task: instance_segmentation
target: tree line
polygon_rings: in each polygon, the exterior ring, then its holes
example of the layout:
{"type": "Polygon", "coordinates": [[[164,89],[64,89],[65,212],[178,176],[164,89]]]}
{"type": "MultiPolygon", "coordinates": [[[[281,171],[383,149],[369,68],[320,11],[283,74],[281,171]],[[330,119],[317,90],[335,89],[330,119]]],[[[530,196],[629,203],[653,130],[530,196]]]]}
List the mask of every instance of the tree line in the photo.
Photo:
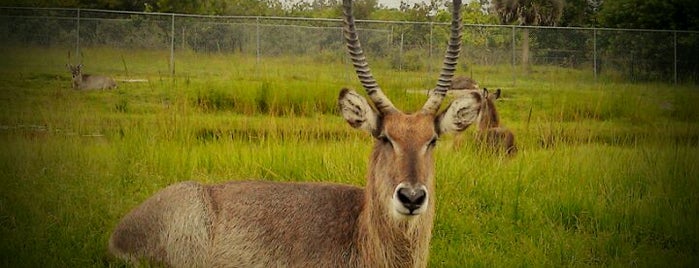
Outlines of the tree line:
{"type": "MultiPolygon", "coordinates": [[[[465,1],[464,16],[464,23],[489,24],[541,25],[554,26],[625,28],[684,30],[699,30],[699,1],[692,0],[471,0],[465,1]]],[[[294,17],[336,18],[341,16],[340,0],[7,0],[3,5],[10,6],[85,8],[136,11],[215,15],[289,16],[294,17]]],[[[410,5],[403,1],[398,8],[390,8],[381,4],[376,0],[355,0],[355,16],[359,19],[367,19],[401,21],[425,21],[448,22],[450,0],[427,0],[410,5]]]]}
{"type": "MultiPolygon", "coordinates": [[[[564,61],[567,67],[580,67],[586,64],[594,65],[598,72],[602,69],[620,70],[633,80],[652,80],[658,77],[671,77],[671,72],[676,68],[679,76],[691,81],[699,81],[699,54],[693,53],[699,46],[699,33],[646,33],[631,31],[593,31],[560,31],[522,27],[517,29],[517,38],[501,31],[491,31],[485,28],[472,27],[473,31],[467,31],[464,35],[464,46],[484,47],[484,50],[466,50],[495,54],[511,59],[511,52],[503,50],[501,54],[497,54],[498,48],[517,46],[517,63],[529,72],[531,64],[551,64],[543,61],[564,61]],[[593,46],[600,48],[599,57],[595,59],[591,51],[593,46]],[[536,48],[530,53],[530,46],[536,48]],[[592,44],[592,37],[597,40],[592,44]]],[[[469,24],[493,24],[527,26],[564,26],[568,27],[649,29],[699,31],[699,1],[693,0],[464,0],[463,22],[469,24]]],[[[6,0],[6,6],[82,8],[192,14],[266,16],[320,18],[341,18],[341,0],[6,0]]],[[[354,0],[354,15],[358,19],[423,22],[449,22],[450,16],[451,0],[426,0],[413,4],[402,2],[397,8],[389,8],[374,0],[354,0]]],[[[406,24],[391,28],[393,46],[400,45],[401,52],[396,65],[406,69],[405,62],[419,63],[426,47],[431,47],[432,41],[445,39],[448,34],[446,28],[432,26],[428,24],[406,24]],[[412,54],[415,60],[409,59],[412,54]]],[[[200,26],[196,33],[190,34],[189,46],[224,50],[228,47],[233,50],[243,50],[246,34],[230,34],[223,25],[200,26]],[[205,36],[238,36],[235,38],[206,38],[205,36]],[[225,39],[232,43],[227,46],[222,43],[225,39]]],[[[388,55],[386,41],[372,42],[370,37],[365,45],[369,48],[375,45],[380,55],[388,55]]],[[[134,39],[141,43],[155,37],[144,29],[144,34],[134,39]]],[[[335,34],[328,37],[318,37],[330,43],[337,41],[335,34]]],[[[477,55],[465,56],[476,63],[477,55]]],[[[28,25],[29,30],[42,28],[28,25]]],[[[493,61],[490,57],[481,58],[485,61],[493,61]]],[[[115,36],[121,36],[119,31],[114,30],[115,36]]],[[[134,21],[148,21],[146,17],[134,21]]],[[[363,27],[374,27],[372,23],[363,27]]]]}

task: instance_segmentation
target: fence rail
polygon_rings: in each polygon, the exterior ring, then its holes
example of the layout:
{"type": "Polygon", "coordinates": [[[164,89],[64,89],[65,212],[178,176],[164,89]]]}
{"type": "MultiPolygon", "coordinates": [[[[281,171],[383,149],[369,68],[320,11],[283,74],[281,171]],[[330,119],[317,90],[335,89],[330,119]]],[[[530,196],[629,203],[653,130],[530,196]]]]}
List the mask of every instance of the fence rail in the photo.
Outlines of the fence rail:
{"type": "MultiPolygon", "coordinates": [[[[82,50],[94,47],[109,47],[127,49],[143,49],[169,51],[168,73],[175,75],[175,60],[179,51],[191,51],[199,53],[237,53],[254,55],[258,61],[281,55],[312,56],[324,53],[335,59],[344,57],[340,19],[245,16],[223,16],[133,12],[89,9],[0,7],[0,46],[41,46],[69,48],[79,62],[83,60],[82,50]]],[[[697,83],[699,77],[699,32],[686,31],[597,28],[583,28],[464,24],[462,63],[466,66],[511,66],[513,84],[527,69],[520,66],[553,66],[588,71],[596,79],[601,76],[616,76],[633,81],[654,81],[676,83],[697,83]],[[525,50],[521,45],[529,43],[529,48],[525,50]]],[[[448,37],[448,23],[362,20],[358,20],[357,24],[364,47],[369,55],[386,61],[389,68],[400,70],[435,70],[439,64],[443,46],[448,37]]]]}

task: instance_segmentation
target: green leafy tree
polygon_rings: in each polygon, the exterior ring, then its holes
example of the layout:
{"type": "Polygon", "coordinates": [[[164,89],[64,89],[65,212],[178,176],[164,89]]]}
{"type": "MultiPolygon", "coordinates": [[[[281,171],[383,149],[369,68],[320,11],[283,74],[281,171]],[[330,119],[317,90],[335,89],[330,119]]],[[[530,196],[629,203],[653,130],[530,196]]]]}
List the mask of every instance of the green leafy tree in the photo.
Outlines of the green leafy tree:
{"type": "MultiPolygon", "coordinates": [[[[498,18],[493,15],[488,13],[481,2],[475,1],[471,1],[463,7],[462,14],[462,21],[467,24],[498,24],[498,18]]],[[[450,16],[450,14],[446,14],[444,15],[450,16]]]]}
{"type": "MultiPolygon", "coordinates": [[[[280,1],[276,0],[225,0],[224,4],[220,4],[221,14],[226,15],[257,15],[261,16],[270,15],[283,15],[283,11],[282,6],[280,1]]],[[[180,1],[178,0],[171,0],[174,1],[180,1]]],[[[218,0],[223,2],[224,0],[218,0]]]]}
{"type": "MultiPolygon", "coordinates": [[[[493,10],[504,24],[513,24],[531,26],[556,25],[563,14],[564,0],[493,0],[492,5],[493,10]]],[[[530,48],[529,39],[529,28],[523,28],[522,33],[522,64],[528,71],[529,65],[529,52],[530,48]]]]}
{"type": "Polygon", "coordinates": [[[356,19],[365,19],[369,18],[372,13],[378,8],[378,0],[356,0],[354,1],[353,12],[356,19]]]}
{"type": "MultiPolygon", "coordinates": [[[[699,54],[695,53],[699,43],[699,35],[690,33],[634,32],[622,32],[607,35],[599,42],[608,48],[609,54],[614,57],[608,61],[616,62],[615,68],[622,70],[633,80],[655,80],[659,79],[670,80],[673,75],[674,64],[677,64],[677,70],[678,80],[690,80],[697,81],[699,70],[699,54]],[[678,54],[676,63],[672,60],[675,49],[678,54]]],[[[600,26],[611,28],[654,29],[677,30],[699,30],[699,1],[693,0],[616,0],[614,1],[604,1],[601,6],[597,17],[600,26]]]]}
{"type": "Polygon", "coordinates": [[[565,3],[562,16],[558,24],[562,26],[573,27],[591,27],[596,26],[596,15],[603,0],[566,0],[565,3]]]}
{"type": "Polygon", "coordinates": [[[394,21],[406,21],[406,13],[397,9],[380,8],[378,9],[372,13],[369,19],[375,20],[394,21]]]}
{"type": "Polygon", "coordinates": [[[157,0],[156,5],[158,11],[161,12],[185,13],[189,13],[190,14],[199,12],[199,4],[200,4],[198,0],[157,0]]]}
{"type": "MultiPolygon", "coordinates": [[[[463,58],[466,59],[464,69],[465,71],[472,64],[485,64],[491,60],[493,55],[492,47],[502,47],[504,42],[510,38],[505,38],[501,35],[493,32],[494,28],[488,27],[465,27],[463,34],[463,39],[462,43],[464,47],[462,51],[463,58]]],[[[480,1],[469,1],[462,9],[462,21],[467,24],[498,24],[498,17],[487,12],[487,10],[480,1]]],[[[444,38],[447,38],[446,32],[444,38]]]]}
{"type": "Polygon", "coordinates": [[[658,29],[693,30],[699,30],[699,1],[693,0],[617,0],[613,1],[604,1],[600,7],[599,18],[600,24],[605,27],[625,28],[658,29]]]}
{"type": "Polygon", "coordinates": [[[314,0],[310,2],[302,0],[302,1],[295,2],[289,7],[284,10],[285,16],[298,17],[326,18],[337,18],[341,16],[340,2],[337,0],[314,0]]]}

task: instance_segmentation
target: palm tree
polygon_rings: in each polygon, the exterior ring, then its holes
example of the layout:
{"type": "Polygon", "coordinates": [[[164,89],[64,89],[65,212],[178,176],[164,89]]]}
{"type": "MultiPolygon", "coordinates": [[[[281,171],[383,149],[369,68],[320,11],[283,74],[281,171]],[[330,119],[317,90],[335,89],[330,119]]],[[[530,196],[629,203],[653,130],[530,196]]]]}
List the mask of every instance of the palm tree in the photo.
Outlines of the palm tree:
{"type": "MultiPolygon", "coordinates": [[[[555,25],[560,19],[563,13],[563,9],[565,4],[565,0],[492,0],[492,8],[499,17],[502,23],[523,25],[530,26],[550,26],[555,25]]],[[[529,28],[523,28],[522,35],[522,64],[528,71],[529,65],[529,28]]]]}

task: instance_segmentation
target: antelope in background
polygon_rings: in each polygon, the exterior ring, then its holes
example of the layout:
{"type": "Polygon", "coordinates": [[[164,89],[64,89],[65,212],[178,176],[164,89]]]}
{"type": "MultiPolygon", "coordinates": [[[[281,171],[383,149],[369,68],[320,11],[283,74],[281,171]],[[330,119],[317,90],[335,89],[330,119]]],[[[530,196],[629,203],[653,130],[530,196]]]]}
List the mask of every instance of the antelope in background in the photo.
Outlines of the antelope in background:
{"type": "Polygon", "coordinates": [[[410,114],[399,111],[386,96],[374,79],[356,33],[351,0],[343,0],[344,26],[343,31],[349,54],[359,79],[375,109],[359,93],[346,88],[341,90],[338,101],[342,116],[352,127],[366,131],[374,138],[365,187],[328,183],[297,183],[250,181],[238,181],[206,186],[195,182],[183,182],[166,187],[127,214],[116,227],[109,240],[109,250],[114,255],[134,262],[144,260],[177,267],[426,267],[428,260],[429,247],[435,214],[434,149],[438,137],[447,133],[462,131],[477,120],[482,98],[479,92],[456,98],[444,111],[437,113],[451,83],[461,45],[461,0],[455,0],[448,47],[436,88],[419,111],[410,114]]]}
{"type": "MultiPolygon", "coordinates": [[[[469,77],[462,76],[454,77],[451,85],[447,91],[454,94],[454,95],[471,94],[467,92],[470,90],[476,90],[480,89],[478,84],[476,81],[469,77]]],[[[433,89],[427,90],[427,94],[430,95],[433,89]]]]}
{"type": "Polygon", "coordinates": [[[68,64],[66,66],[72,75],[72,88],[81,90],[98,89],[113,89],[117,88],[116,82],[111,78],[106,76],[98,75],[83,74],[82,70],[83,66],[82,64],[75,66],[68,64]]]}
{"type": "Polygon", "coordinates": [[[478,128],[477,137],[479,141],[486,146],[497,151],[503,151],[508,155],[514,155],[517,151],[514,134],[508,129],[502,126],[500,122],[499,116],[494,103],[496,99],[500,98],[501,94],[501,90],[499,88],[493,93],[488,92],[487,88],[484,88],[482,96],[484,96],[480,108],[481,110],[478,117],[478,128]]]}
{"type": "Polygon", "coordinates": [[[450,88],[450,90],[476,90],[480,89],[478,82],[477,82],[473,79],[469,77],[461,76],[454,78],[452,84],[450,88]]]}

